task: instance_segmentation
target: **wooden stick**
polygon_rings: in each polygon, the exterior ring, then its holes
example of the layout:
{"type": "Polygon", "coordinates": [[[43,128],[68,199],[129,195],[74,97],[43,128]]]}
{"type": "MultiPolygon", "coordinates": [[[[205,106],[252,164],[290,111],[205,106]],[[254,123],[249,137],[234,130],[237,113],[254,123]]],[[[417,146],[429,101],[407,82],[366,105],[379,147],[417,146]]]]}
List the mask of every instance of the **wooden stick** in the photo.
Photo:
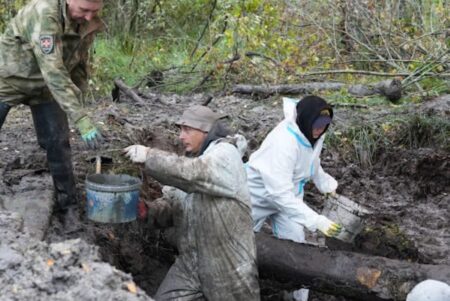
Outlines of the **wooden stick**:
{"type": "Polygon", "coordinates": [[[102,156],[98,155],[96,157],[96,174],[100,174],[101,172],[101,157],[102,156]]]}
{"type": "Polygon", "coordinates": [[[114,80],[114,84],[125,94],[131,98],[138,103],[144,106],[147,106],[147,103],[140,97],[139,97],[137,93],[125,84],[120,78],[114,80]]]}

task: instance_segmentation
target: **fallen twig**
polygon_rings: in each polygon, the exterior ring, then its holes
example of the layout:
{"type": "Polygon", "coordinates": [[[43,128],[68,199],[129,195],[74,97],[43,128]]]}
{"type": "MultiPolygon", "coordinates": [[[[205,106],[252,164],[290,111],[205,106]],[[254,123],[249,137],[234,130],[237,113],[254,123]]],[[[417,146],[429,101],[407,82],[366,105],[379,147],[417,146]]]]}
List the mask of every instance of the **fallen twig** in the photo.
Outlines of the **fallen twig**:
{"type": "Polygon", "coordinates": [[[262,58],[270,61],[277,66],[280,66],[280,62],[279,62],[273,58],[270,57],[256,52],[250,51],[249,51],[245,53],[245,57],[246,56],[250,58],[255,57],[260,57],[262,58]]]}

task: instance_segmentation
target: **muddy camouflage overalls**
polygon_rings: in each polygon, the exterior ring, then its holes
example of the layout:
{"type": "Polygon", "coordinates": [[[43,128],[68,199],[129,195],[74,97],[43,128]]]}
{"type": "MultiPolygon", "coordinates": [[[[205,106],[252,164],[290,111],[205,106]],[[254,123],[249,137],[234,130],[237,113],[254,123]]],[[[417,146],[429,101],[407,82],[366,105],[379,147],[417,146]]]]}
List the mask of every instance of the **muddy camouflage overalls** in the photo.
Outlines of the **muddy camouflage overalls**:
{"type": "Polygon", "coordinates": [[[83,93],[86,89],[87,85],[89,51],[96,33],[104,28],[103,22],[97,17],[89,22],[79,25],[71,21],[67,14],[65,0],[33,0],[18,12],[17,16],[12,19],[0,39],[0,129],[11,107],[20,104],[30,105],[36,132],[40,146],[46,149],[49,168],[53,178],[57,200],[58,209],[64,209],[76,199],[75,183],[72,167],[69,140],[69,130],[67,116],[74,122],[85,116],[83,108],[83,93]]]}
{"type": "MultiPolygon", "coordinates": [[[[222,139],[212,142],[201,157],[188,158],[153,149],[148,153],[146,163],[146,172],[161,183],[178,188],[174,194],[180,209],[173,212],[173,220],[177,234],[177,244],[179,255],[160,286],[154,298],[158,301],[187,301],[200,300],[223,301],[260,301],[256,255],[256,247],[252,224],[249,193],[246,182],[246,173],[237,148],[228,141],[222,139]]],[[[149,215],[149,220],[159,217],[149,215]]],[[[159,220],[157,224],[163,226],[159,220]]]]}

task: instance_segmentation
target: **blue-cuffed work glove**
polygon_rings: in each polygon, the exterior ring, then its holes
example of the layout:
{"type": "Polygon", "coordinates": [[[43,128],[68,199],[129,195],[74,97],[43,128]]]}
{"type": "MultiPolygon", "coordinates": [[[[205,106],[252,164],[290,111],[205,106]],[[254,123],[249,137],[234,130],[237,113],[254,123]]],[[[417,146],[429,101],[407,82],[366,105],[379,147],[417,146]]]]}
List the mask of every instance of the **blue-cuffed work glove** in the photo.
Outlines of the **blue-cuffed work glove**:
{"type": "Polygon", "coordinates": [[[317,216],[317,229],[323,233],[325,235],[329,237],[337,237],[340,233],[342,230],[342,226],[332,221],[326,217],[322,215],[317,216]]]}
{"type": "Polygon", "coordinates": [[[94,125],[91,120],[88,116],[85,116],[76,121],[76,125],[81,135],[82,139],[85,143],[88,148],[93,149],[99,149],[104,140],[99,130],[94,125]]]}

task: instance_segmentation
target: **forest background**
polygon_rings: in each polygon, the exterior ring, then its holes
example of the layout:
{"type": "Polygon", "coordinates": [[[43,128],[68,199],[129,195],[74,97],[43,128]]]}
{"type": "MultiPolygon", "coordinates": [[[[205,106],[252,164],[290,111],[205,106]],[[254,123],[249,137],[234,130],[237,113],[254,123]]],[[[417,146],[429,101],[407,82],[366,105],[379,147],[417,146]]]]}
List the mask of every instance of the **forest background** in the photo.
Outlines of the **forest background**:
{"type": "MultiPolygon", "coordinates": [[[[96,40],[93,58],[93,76],[90,82],[92,99],[110,92],[114,78],[122,77],[127,84],[136,87],[145,87],[166,92],[176,92],[229,91],[235,83],[261,84],[292,84],[315,81],[337,81],[352,84],[365,84],[396,77],[402,81],[403,89],[409,93],[405,101],[419,101],[427,97],[449,92],[450,61],[450,0],[325,0],[315,1],[283,0],[106,0],[102,16],[109,29],[96,40]]],[[[0,30],[3,31],[8,21],[27,0],[0,0],[0,30]]],[[[351,102],[361,102],[343,90],[328,96],[351,102]]]]}
{"type": "MultiPolygon", "coordinates": [[[[445,213],[448,202],[448,166],[450,150],[450,121],[448,117],[448,95],[436,105],[444,104],[441,110],[423,110],[429,99],[441,94],[450,94],[450,0],[323,0],[311,1],[287,0],[104,0],[105,6],[102,16],[109,29],[96,39],[92,59],[93,75],[90,81],[90,105],[96,106],[92,113],[109,140],[108,149],[116,152],[110,173],[140,175],[140,169],[131,163],[124,164],[119,153],[124,145],[139,144],[162,148],[173,145],[176,130],[172,125],[177,111],[190,103],[191,97],[185,97],[188,101],[180,102],[171,93],[191,93],[230,94],[236,84],[273,85],[319,82],[369,85],[388,79],[398,79],[402,82],[403,96],[398,103],[393,104],[381,96],[356,97],[344,88],[337,91],[319,91],[336,107],[341,106],[327,137],[323,160],[331,174],[338,177],[342,191],[377,212],[372,218],[367,241],[380,243],[366,245],[368,253],[377,256],[419,254],[408,239],[412,236],[430,258],[447,263],[448,246],[445,234],[448,223],[445,213]],[[129,87],[170,94],[144,99],[147,103],[137,105],[135,100],[112,103],[110,99],[115,79],[120,77],[129,87]]],[[[148,232],[127,233],[126,240],[118,239],[126,235],[120,232],[89,230],[87,235],[99,235],[90,239],[103,242],[104,256],[128,272],[135,272],[134,279],[142,279],[137,284],[149,291],[157,287],[142,283],[163,266],[152,261],[168,253],[157,241],[156,247],[148,246],[148,232]]],[[[280,117],[281,107],[277,98],[260,101],[235,97],[217,97],[212,104],[236,116],[234,126],[249,139],[249,145],[254,151],[280,117]]],[[[23,143],[28,144],[28,152],[4,151],[3,166],[15,165],[19,156],[35,151],[35,137],[24,117],[13,120],[9,115],[10,134],[0,141],[1,149],[23,149],[23,143]]],[[[94,167],[81,148],[81,139],[73,139],[75,170],[81,183],[94,167]]],[[[0,0],[0,33],[7,23],[28,0],[0,0]]],[[[155,183],[142,193],[150,201],[155,194],[155,183]]],[[[21,174],[9,171],[14,179],[21,174]]],[[[205,99],[202,94],[196,98],[198,102],[205,99]]],[[[143,97],[151,93],[139,93],[143,97]]]]}

